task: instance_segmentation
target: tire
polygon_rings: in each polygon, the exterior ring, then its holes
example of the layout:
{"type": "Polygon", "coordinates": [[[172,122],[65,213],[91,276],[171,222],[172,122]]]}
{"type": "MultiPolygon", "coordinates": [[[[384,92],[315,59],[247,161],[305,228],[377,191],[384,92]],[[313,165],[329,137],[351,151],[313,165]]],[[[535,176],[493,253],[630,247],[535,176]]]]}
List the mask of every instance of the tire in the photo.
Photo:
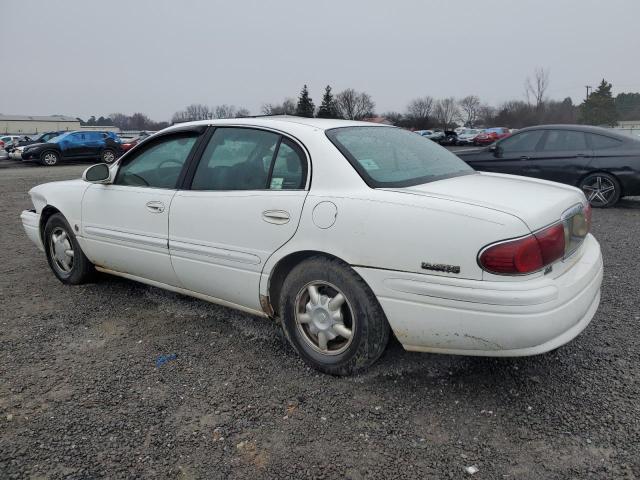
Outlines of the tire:
{"type": "Polygon", "coordinates": [[[59,163],[60,157],[60,156],[57,152],[50,150],[42,153],[40,157],[40,163],[46,166],[53,166],[59,163]]]}
{"type": "Polygon", "coordinates": [[[349,375],[365,369],[374,363],[383,354],[389,339],[390,329],[384,313],[375,295],[364,281],[347,265],[341,261],[321,256],[315,256],[304,261],[294,267],[284,281],[279,302],[281,319],[285,335],[295,350],[308,365],[324,373],[340,376],[349,375]],[[335,299],[342,294],[342,301],[335,299]],[[316,295],[311,294],[314,288],[316,295]]]}
{"type": "Polygon", "coordinates": [[[593,208],[608,208],[616,204],[619,200],[621,196],[621,188],[617,179],[613,176],[607,173],[597,172],[586,176],[581,182],[579,187],[584,193],[593,208]]]}
{"type": "Polygon", "coordinates": [[[110,164],[114,162],[115,161],[117,157],[115,152],[111,149],[104,149],[101,153],[100,158],[103,163],[110,164]]]}
{"type": "Polygon", "coordinates": [[[75,285],[85,283],[89,280],[95,271],[93,265],[83,253],[71,228],[62,214],[56,213],[48,219],[44,229],[43,241],[48,262],[50,267],[54,274],[62,283],[75,285]],[[69,250],[73,253],[68,255],[69,250]]]}

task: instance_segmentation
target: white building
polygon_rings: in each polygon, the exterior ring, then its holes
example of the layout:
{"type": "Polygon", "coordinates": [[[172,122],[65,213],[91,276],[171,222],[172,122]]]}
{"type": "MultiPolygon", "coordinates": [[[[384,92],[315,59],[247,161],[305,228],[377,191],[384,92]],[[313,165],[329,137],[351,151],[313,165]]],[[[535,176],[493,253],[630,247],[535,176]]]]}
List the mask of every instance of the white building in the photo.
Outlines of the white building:
{"type": "Polygon", "coordinates": [[[79,120],[73,117],[60,115],[42,116],[8,115],[4,115],[0,114],[0,133],[5,134],[25,134],[27,135],[40,133],[48,131],[58,131],[62,130],[67,131],[78,130],[81,128],[79,120]]]}

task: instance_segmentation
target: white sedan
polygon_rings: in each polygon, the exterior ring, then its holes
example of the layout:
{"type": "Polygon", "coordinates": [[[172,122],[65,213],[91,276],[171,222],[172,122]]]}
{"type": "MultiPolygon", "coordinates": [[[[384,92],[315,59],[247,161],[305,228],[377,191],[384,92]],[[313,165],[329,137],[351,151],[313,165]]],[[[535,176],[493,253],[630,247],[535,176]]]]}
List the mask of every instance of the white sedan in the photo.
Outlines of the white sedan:
{"type": "Polygon", "coordinates": [[[35,208],[20,215],[27,234],[46,255],[52,271],[63,284],[82,284],[97,270],[279,320],[291,344],[307,363],[324,372],[343,376],[370,366],[385,350],[391,331],[407,350],[453,354],[493,356],[520,356],[538,354],[557,348],[577,336],[588,324],[598,308],[603,267],[599,244],[590,233],[590,208],[581,190],[556,183],[514,176],[476,172],[447,150],[418,135],[395,127],[339,120],[275,117],[254,119],[204,121],[175,125],[145,140],[112,165],[99,164],[86,169],[82,179],[38,185],[29,192],[35,208]]]}

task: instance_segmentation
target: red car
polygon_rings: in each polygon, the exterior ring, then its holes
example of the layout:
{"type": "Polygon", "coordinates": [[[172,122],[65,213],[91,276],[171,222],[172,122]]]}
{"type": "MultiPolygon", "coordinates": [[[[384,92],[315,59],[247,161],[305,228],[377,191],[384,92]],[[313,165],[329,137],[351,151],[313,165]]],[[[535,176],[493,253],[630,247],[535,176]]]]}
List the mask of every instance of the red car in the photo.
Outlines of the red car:
{"type": "Polygon", "coordinates": [[[124,152],[128,151],[143,140],[150,136],[150,134],[146,132],[142,132],[141,134],[137,136],[127,140],[123,140],[123,142],[121,146],[123,151],[124,152]]]}
{"type": "Polygon", "coordinates": [[[487,145],[491,144],[500,139],[510,136],[510,131],[508,128],[500,127],[496,127],[492,128],[486,129],[474,138],[474,144],[478,146],[483,145],[487,145]]]}

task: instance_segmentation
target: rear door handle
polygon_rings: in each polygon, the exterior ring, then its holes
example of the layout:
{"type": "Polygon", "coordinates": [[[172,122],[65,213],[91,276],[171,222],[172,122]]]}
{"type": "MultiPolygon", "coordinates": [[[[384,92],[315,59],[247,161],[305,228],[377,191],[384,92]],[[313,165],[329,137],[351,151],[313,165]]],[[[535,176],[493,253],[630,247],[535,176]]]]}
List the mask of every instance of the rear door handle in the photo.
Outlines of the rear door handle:
{"type": "Polygon", "coordinates": [[[164,212],[165,206],[163,202],[159,201],[149,201],[146,205],[147,208],[150,212],[155,213],[160,213],[164,212]]]}
{"type": "Polygon", "coordinates": [[[528,156],[522,156],[521,155],[520,160],[528,160],[531,158],[528,156]]]}
{"type": "Polygon", "coordinates": [[[267,210],[262,213],[263,220],[269,223],[278,224],[284,224],[288,223],[290,219],[290,215],[287,211],[281,210],[267,210]]]}

